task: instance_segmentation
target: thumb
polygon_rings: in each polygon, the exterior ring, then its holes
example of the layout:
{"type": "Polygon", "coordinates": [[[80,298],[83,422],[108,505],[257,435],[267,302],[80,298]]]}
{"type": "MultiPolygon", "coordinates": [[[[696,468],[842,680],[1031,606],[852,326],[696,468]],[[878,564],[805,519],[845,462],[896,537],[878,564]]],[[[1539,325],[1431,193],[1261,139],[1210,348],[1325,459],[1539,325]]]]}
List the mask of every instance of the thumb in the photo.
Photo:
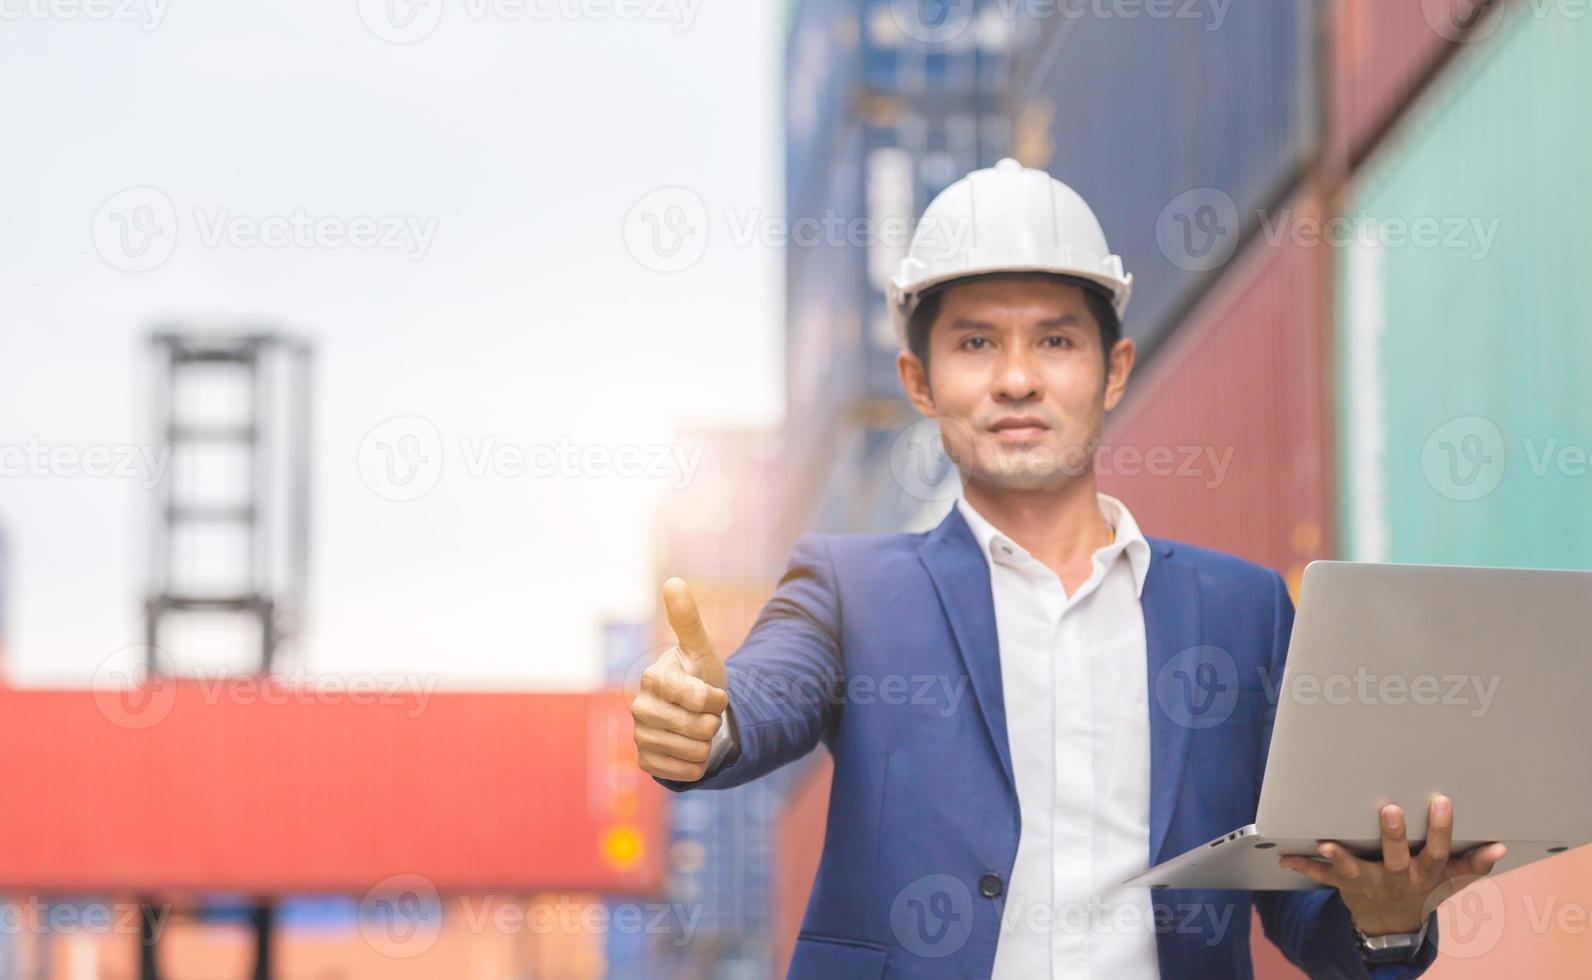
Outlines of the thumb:
{"type": "Polygon", "coordinates": [[[693,663],[718,663],[718,653],[703,624],[693,595],[689,587],[682,579],[676,577],[666,580],[663,586],[664,603],[668,619],[681,649],[693,663]]]}

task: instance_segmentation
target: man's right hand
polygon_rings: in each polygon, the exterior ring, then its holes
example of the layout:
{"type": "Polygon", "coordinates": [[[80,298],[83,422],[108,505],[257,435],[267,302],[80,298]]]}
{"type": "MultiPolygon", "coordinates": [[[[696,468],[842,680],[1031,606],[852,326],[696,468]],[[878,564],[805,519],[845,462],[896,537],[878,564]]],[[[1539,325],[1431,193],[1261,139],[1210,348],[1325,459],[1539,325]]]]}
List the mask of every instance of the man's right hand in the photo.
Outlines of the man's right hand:
{"type": "Polygon", "coordinates": [[[642,672],[640,689],[631,706],[640,767],[652,776],[679,781],[696,781],[704,776],[712,742],[728,703],[725,666],[702,623],[690,588],[679,578],[669,578],[663,585],[664,606],[678,642],[642,672]]]}

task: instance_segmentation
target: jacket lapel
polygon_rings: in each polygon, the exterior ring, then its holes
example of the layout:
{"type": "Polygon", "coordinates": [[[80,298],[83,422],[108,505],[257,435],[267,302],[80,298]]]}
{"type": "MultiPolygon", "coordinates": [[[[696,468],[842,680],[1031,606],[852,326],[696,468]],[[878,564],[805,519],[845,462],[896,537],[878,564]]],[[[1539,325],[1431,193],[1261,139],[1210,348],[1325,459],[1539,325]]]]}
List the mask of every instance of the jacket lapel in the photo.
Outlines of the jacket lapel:
{"type": "Polygon", "coordinates": [[[918,552],[929,572],[972,685],[974,695],[1009,786],[1015,791],[1004,704],[997,632],[988,564],[972,533],[955,506],[939,526],[930,533],[918,552]]]}
{"type": "MultiPolygon", "coordinates": [[[[1191,731],[1160,707],[1155,684],[1162,671],[1177,654],[1202,643],[1198,573],[1175,559],[1172,544],[1150,537],[1151,560],[1140,602],[1145,625],[1151,766],[1150,837],[1151,864],[1160,862],[1181,786],[1191,731]]],[[[975,698],[1009,786],[1015,791],[1002,688],[998,641],[988,565],[966,523],[954,507],[920,547],[920,557],[929,572],[973,688],[975,698]]]]}
{"type": "Polygon", "coordinates": [[[1157,695],[1158,681],[1164,668],[1178,654],[1202,643],[1198,573],[1175,559],[1172,544],[1151,537],[1151,560],[1142,591],[1141,606],[1145,624],[1147,663],[1147,702],[1150,715],[1151,777],[1150,826],[1150,864],[1159,863],[1182,782],[1191,731],[1190,726],[1175,719],[1161,705],[1157,695]]]}

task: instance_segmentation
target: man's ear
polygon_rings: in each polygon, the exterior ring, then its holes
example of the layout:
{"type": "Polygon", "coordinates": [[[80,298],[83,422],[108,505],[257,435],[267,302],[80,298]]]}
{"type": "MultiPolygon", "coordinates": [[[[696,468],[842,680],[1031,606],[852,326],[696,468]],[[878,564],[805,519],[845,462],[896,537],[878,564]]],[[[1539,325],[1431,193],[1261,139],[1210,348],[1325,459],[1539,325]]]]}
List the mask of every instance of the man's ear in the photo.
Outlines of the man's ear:
{"type": "Polygon", "coordinates": [[[936,412],[925,368],[921,361],[913,354],[905,350],[898,352],[897,359],[898,375],[902,389],[913,406],[925,417],[936,417],[936,412]]]}
{"type": "Polygon", "coordinates": [[[1112,411],[1120,401],[1135,362],[1136,350],[1134,342],[1128,338],[1121,338],[1114,345],[1107,362],[1106,383],[1103,400],[1105,411],[1112,411]]]}

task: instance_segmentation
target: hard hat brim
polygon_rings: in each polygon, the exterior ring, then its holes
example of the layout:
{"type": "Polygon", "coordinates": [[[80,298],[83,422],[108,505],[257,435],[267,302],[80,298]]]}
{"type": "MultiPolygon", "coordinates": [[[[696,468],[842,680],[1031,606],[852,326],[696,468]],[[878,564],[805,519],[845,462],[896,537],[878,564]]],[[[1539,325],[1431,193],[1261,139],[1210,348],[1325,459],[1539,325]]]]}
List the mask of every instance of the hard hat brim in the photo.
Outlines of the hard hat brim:
{"type": "Polygon", "coordinates": [[[1132,279],[1131,273],[1120,280],[1106,274],[1096,274],[1072,268],[1063,269],[1038,265],[1006,267],[997,269],[966,271],[925,278],[913,284],[910,291],[900,289],[895,283],[891,283],[891,313],[898,341],[904,349],[907,345],[906,329],[912,314],[927,295],[959,283],[1008,275],[1042,274],[1100,292],[1110,302],[1120,321],[1123,317],[1131,295],[1132,279]]]}

